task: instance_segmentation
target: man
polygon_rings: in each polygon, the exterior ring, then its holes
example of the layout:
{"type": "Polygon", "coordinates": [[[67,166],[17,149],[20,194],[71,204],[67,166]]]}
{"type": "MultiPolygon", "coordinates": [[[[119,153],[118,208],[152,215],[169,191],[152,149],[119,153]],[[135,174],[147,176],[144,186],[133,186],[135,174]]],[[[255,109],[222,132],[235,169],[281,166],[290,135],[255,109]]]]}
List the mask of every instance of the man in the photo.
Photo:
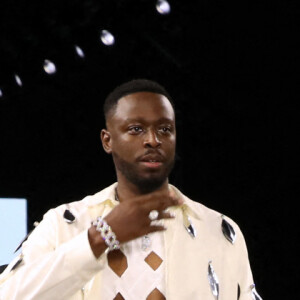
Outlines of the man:
{"type": "Polygon", "coordinates": [[[94,195],[49,211],[22,247],[22,255],[15,261],[11,263],[0,278],[0,299],[14,300],[25,299],[69,299],[106,299],[168,300],[199,299],[245,300],[260,299],[254,287],[245,244],[242,234],[234,222],[218,213],[190,200],[177,189],[168,183],[168,177],[174,163],[176,140],[175,115],[172,101],[165,89],[156,83],[148,80],[134,80],[115,89],[107,98],[104,105],[106,128],[101,131],[102,144],[105,151],[113,157],[118,182],[94,195]]]}

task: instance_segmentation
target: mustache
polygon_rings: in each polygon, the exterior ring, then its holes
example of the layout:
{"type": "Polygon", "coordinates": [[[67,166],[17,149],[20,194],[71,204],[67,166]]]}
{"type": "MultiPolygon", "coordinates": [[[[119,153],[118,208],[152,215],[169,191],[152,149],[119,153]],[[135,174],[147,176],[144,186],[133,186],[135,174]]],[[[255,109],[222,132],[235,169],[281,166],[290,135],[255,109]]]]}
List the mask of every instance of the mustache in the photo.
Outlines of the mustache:
{"type": "Polygon", "coordinates": [[[165,158],[165,156],[163,152],[159,149],[148,149],[146,152],[139,156],[137,158],[138,161],[142,160],[148,157],[153,157],[160,160],[164,160],[165,158]]]}

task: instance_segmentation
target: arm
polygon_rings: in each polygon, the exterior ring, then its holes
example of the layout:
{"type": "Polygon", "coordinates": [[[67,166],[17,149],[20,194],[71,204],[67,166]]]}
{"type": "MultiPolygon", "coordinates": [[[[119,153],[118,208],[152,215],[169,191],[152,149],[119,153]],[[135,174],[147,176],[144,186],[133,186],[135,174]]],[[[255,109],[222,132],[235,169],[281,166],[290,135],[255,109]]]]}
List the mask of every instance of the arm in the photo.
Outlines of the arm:
{"type": "MultiPolygon", "coordinates": [[[[106,257],[104,254],[97,260],[91,249],[88,237],[88,230],[84,230],[73,238],[56,247],[57,232],[60,226],[54,211],[50,211],[45,215],[43,220],[30,236],[22,247],[23,261],[19,267],[10,272],[13,263],[5,271],[0,280],[0,300],[37,299],[57,299],[58,294],[61,299],[66,299],[82,288],[86,282],[90,280],[104,265],[106,257]]],[[[106,247],[103,245],[103,253],[106,247]]]]}
{"type": "MultiPolygon", "coordinates": [[[[50,210],[45,216],[43,220],[30,236],[22,248],[24,259],[23,263],[17,269],[10,272],[12,264],[7,269],[0,279],[0,300],[42,299],[44,300],[63,299],[67,299],[77,292],[97,273],[106,265],[106,258],[105,251],[107,247],[100,235],[93,226],[76,234],[62,243],[57,242],[58,237],[62,230],[59,219],[54,210],[50,210]]],[[[170,206],[179,204],[179,201],[172,198],[167,195],[158,194],[154,194],[127,201],[116,206],[105,218],[108,223],[117,236],[118,240],[122,243],[151,232],[165,229],[161,226],[151,226],[148,216],[149,212],[154,209],[161,211],[170,206]]],[[[171,216],[167,213],[162,212],[159,218],[170,218],[171,216]]]]}
{"type": "Polygon", "coordinates": [[[248,253],[246,243],[244,238],[241,232],[238,234],[242,237],[239,240],[239,277],[240,295],[239,300],[252,300],[253,298],[252,291],[252,287],[254,284],[252,273],[248,256],[248,253]]]}

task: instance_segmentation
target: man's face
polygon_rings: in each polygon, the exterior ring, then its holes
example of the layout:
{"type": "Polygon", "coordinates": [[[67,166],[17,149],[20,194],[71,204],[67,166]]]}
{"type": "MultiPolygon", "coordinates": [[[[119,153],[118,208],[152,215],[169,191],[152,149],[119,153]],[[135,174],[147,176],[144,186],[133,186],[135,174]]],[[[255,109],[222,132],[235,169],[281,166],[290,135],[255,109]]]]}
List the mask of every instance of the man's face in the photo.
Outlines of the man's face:
{"type": "Polygon", "coordinates": [[[117,173],[118,181],[124,180],[135,185],[140,189],[146,191],[150,191],[159,187],[166,182],[174,163],[176,140],[175,118],[174,111],[168,99],[162,95],[149,92],[138,92],[124,97],[119,100],[115,112],[107,118],[107,131],[102,131],[102,139],[104,148],[107,152],[112,154],[117,173]]]}

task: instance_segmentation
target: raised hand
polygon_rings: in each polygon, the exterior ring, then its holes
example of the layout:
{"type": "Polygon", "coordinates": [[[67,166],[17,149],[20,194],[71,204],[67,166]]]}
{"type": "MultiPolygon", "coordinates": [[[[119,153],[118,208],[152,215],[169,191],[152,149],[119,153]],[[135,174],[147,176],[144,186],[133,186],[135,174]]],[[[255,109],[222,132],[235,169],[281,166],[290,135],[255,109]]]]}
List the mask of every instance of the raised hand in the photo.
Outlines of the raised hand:
{"type": "MultiPolygon", "coordinates": [[[[158,224],[154,224],[149,217],[150,212],[154,210],[158,212],[158,216],[155,220],[168,219],[173,218],[173,215],[165,211],[169,207],[182,204],[182,199],[176,197],[173,193],[169,192],[156,191],[152,193],[136,197],[122,202],[111,211],[105,218],[106,222],[110,225],[120,243],[123,243],[147,234],[152,232],[165,230],[164,226],[158,224]]],[[[96,257],[100,256],[105,251],[106,246],[99,232],[98,233],[93,225],[89,230],[89,238],[92,250],[96,257]]]]}

